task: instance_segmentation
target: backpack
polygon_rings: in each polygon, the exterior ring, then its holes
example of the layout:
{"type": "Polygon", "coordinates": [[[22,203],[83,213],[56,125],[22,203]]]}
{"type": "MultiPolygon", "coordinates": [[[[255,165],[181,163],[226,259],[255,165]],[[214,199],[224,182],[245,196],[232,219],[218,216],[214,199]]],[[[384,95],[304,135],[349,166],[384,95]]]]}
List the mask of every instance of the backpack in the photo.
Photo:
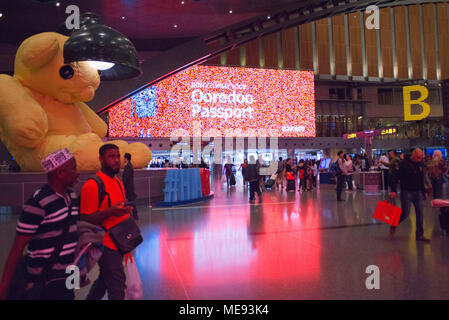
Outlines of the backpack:
{"type": "MultiPolygon", "coordinates": [[[[111,202],[109,194],[106,191],[105,185],[103,181],[98,175],[94,175],[94,176],[88,178],[88,180],[93,180],[97,183],[98,191],[98,205],[97,212],[99,211],[102,203],[106,196],[107,194],[108,198],[108,206],[110,209],[111,205],[111,202]]],[[[116,181],[119,185],[120,189],[122,192],[124,199],[125,197],[124,192],[120,184],[116,179],[116,181]]]]}
{"type": "Polygon", "coordinates": [[[341,169],[338,164],[338,160],[334,162],[331,165],[331,172],[334,176],[338,176],[342,175],[342,173],[341,169]]]}

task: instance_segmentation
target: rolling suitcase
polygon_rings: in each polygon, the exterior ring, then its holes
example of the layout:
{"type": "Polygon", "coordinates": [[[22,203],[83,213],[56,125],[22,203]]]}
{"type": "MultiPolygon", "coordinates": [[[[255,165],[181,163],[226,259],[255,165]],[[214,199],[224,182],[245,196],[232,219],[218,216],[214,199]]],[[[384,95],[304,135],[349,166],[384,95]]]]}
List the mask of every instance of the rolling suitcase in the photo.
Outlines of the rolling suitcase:
{"type": "Polygon", "coordinates": [[[234,175],[232,174],[230,177],[230,185],[233,186],[236,184],[236,180],[234,175]]]}
{"type": "Polygon", "coordinates": [[[265,182],[265,187],[268,188],[270,188],[271,189],[275,183],[275,180],[271,179],[268,179],[266,183],[265,182]]]}
{"type": "Polygon", "coordinates": [[[290,191],[295,191],[295,180],[287,180],[287,189],[285,190],[290,191]]]}

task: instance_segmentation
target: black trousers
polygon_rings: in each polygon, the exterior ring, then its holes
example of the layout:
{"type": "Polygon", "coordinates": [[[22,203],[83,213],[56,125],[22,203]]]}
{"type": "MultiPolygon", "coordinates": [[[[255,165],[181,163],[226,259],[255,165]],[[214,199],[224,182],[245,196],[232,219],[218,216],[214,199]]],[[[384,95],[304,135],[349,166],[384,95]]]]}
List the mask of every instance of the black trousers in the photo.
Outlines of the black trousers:
{"type": "Polygon", "coordinates": [[[260,189],[259,180],[253,180],[255,181],[250,181],[250,198],[251,200],[255,199],[255,193],[257,193],[259,197],[261,197],[261,193],[260,189]]]}
{"type": "Polygon", "coordinates": [[[123,256],[120,252],[104,247],[104,251],[98,263],[99,263],[100,273],[98,278],[92,286],[86,300],[101,300],[107,291],[109,300],[124,300],[125,296],[126,278],[123,266],[123,256]]]}
{"type": "Polygon", "coordinates": [[[343,190],[346,179],[346,176],[342,175],[340,175],[336,177],[337,179],[337,190],[336,188],[337,196],[337,200],[341,200],[341,194],[343,190]]]}
{"type": "Polygon", "coordinates": [[[383,190],[388,190],[389,182],[389,170],[387,169],[382,169],[384,178],[384,183],[383,190]]]}
{"type": "Polygon", "coordinates": [[[27,290],[26,288],[29,281],[27,270],[28,260],[28,256],[23,256],[20,262],[13,277],[11,285],[9,289],[8,300],[74,300],[74,290],[66,288],[66,278],[51,281],[44,285],[42,281],[34,283],[33,287],[27,290]]]}
{"type": "Polygon", "coordinates": [[[66,280],[64,279],[62,280],[56,280],[49,283],[48,283],[43,292],[43,296],[42,299],[45,300],[74,300],[74,293],[73,289],[67,289],[66,284],[66,280]]]}
{"type": "Polygon", "coordinates": [[[352,191],[353,189],[353,179],[352,175],[346,175],[345,178],[346,176],[347,186],[348,184],[348,189],[352,191]]]}

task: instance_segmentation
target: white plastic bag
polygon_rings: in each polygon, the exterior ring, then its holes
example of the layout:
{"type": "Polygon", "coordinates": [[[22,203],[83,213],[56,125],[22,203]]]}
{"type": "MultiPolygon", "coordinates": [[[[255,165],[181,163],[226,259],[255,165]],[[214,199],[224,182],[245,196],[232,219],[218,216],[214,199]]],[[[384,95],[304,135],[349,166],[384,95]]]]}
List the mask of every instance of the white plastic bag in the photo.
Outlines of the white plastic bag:
{"type": "Polygon", "coordinates": [[[143,295],[142,282],[140,276],[138,272],[137,266],[134,258],[130,254],[131,258],[127,258],[126,255],[124,261],[125,266],[126,282],[126,289],[125,300],[141,300],[143,295]]]}

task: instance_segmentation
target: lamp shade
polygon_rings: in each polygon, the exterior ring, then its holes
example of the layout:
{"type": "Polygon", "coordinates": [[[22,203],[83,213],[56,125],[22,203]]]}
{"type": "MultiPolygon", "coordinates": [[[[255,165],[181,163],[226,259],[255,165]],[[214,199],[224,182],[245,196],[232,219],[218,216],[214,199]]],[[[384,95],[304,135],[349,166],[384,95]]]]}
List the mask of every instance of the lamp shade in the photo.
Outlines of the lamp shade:
{"type": "Polygon", "coordinates": [[[105,69],[101,67],[100,76],[102,80],[122,80],[136,77],[142,73],[137,57],[136,50],[131,41],[122,34],[114,29],[102,24],[98,16],[92,13],[86,13],[81,16],[80,29],[74,30],[65,44],[63,52],[64,58],[64,63],[68,64],[73,62],[80,61],[105,62],[114,64],[112,67],[105,69]]]}

